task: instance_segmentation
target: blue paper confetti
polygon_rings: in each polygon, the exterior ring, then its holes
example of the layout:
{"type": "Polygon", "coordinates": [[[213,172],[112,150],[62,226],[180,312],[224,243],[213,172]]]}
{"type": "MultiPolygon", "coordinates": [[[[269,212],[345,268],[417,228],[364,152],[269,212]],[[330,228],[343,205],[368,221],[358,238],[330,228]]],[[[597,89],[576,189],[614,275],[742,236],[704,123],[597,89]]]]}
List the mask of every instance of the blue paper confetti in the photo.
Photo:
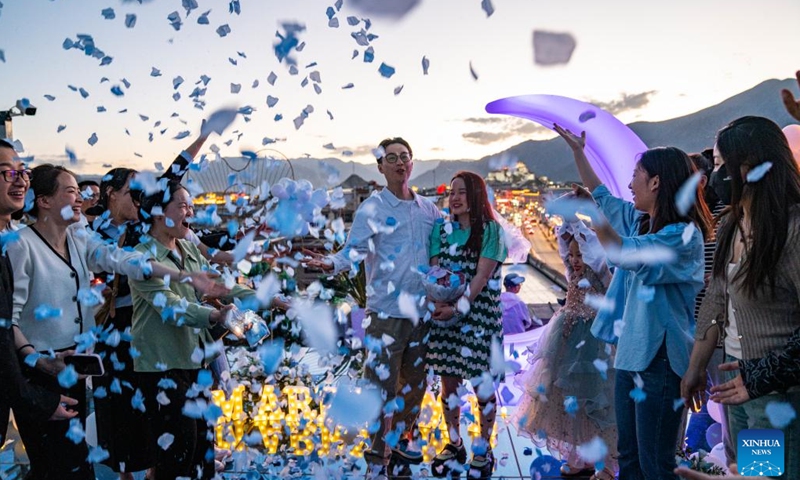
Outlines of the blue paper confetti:
{"type": "Polygon", "coordinates": [[[187,19],[189,15],[190,15],[191,11],[198,8],[198,4],[196,0],[182,0],[182,6],[186,9],[186,13],[187,19]]]}
{"type": "Polygon", "coordinates": [[[783,429],[789,425],[796,417],[796,412],[790,403],[771,401],[766,405],[765,412],[772,426],[778,429],[783,429]]]}
{"type": "Polygon", "coordinates": [[[772,166],[772,162],[767,161],[753,168],[747,173],[746,177],[747,183],[754,183],[760,181],[766,173],[770,170],[772,166]]]}
{"type": "Polygon", "coordinates": [[[392,67],[384,63],[382,63],[379,68],[379,72],[382,76],[386,78],[390,78],[394,75],[395,71],[396,70],[392,67]]]}
{"type": "Polygon", "coordinates": [[[647,395],[646,394],[641,387],[637,387],[635,388],[629,392],[629,396],[633,399],[635,403],[639,403],[645,400],[647,395]]]}
{"type": "Polygon", "coordinates": [[[224,37],[231,33],[231,30],[228,24],[223,24],[225,25],[222,25],[216,29],[216,33],[221,37],[224,37]]]}
{"type": "Polygon", "coordinates": [[[483,9],[487,16],[487,18],[491,16],[494,12],[494,8],[491,2],[491,0],[482,0],[481,3],[481,8],[483,9]]]}
{"type": "Polygon", "coordinates": [[[160,70],[155,67],[151,67],[151,71],[150,76],[153,77],[158,77],[162,75],[160,70]]]}
{"type": "Polygon", "coordinates": [[[35,319],[40,321],[44,320],[57,319],[62,316],[62,309],[48,305],[43,303],[37,306],[34,310],[34,315],[35,319]]]}
{"type": "Polygon", "coordinates": [[[271,108],[275,106],[278,103],[279,99],[270,95],[268,95],[266,102],[268,107],[271,108]]]}
{"type": "Polygon", "coordinates": [[[474,80],[478,81],[478,75],[473,66],[472,62],[470,60],[469,64],[469,67],[470,73],[474,80]]]}
{"type": "Polygon", "coordinates": [[[116,96],[124,96],[124,92],[123,91],[119,85],[115,85],[110,89],[111,93],[115,95],[116,96]]]}
{"type": "Polygon", "coordinates": [[[88,140],[86,141],[88,142],[90,146],[94,146],[97,143],[98,139],[96,133],[92,133],[92,134],[88,140]]]}
{"type": "Polygon", "coordinates": [[[61,371],[58,375],[58,384],[64,388],[70,388],[75,385],[78,381],[78,375],[73,365],[67,365],[65,369],[61,371]]]}
{"type": "Polygon", "coordinates": [[[197,23],[203,25],[207,25],[210,23],[208,19],[208,15],[210,14],[211,10],[209,10],[201,14],[198,18],[197,23]]]}
{"type": "MultiPolygon", "coordinates": [[[[65,154],[67,155],[69,162],[73,165],[77,164],[77,157],[74,151],[67,147],[65,149],[65,154]]],[[[42,307],[42,305],[39,306],[42,307]]]]}
{"type": "Polygon", "coordinates": [[[564,408],[565,412],[573,416],[577,413],[579,407],[576,396],[566,396],[564,402],[564,408]]]}
{"type": "Polygon", "coordinates": [[[81,443],[85,437],[85,433],[80,418],[71,418],[69,428],[67,432],[66,437],[74,443],[77,444],[81,443]]]}
{"type": "Polygon", "coordinates": [[[175,11],[171,13],[167,17],[169,21],[171,26],[177,31],[179,31],[182,25],[182,21],[181,23],[179,12],[175,11]]]}
{"type": "Polygon", "coordinates": [[[579,121],[580,123],[584,123],[592,119],[596,118],[596,113],[592,110],[588,110],[583,112],[579,115],[579,121]]]}
{"type": "Polygon", "coordinates": [[[113,20],[116,16],[113,8],[106,8],[101,11],[101,15],[107,20],[113,20]]]}
{"type": "Polygon", "coordinates": [[[130,28],[128,29],[134,28],[136,24],[137,18],[135,14],[126,14],[125,23],[126,28],[130,28]]]}
{"type": "Polygon", "coordinates": [[[96,447],[91,447],[87,458],[87,462],[92,463],[99,463],[111,457],[108,451],[99,446],[94,446],[96,447]]]}

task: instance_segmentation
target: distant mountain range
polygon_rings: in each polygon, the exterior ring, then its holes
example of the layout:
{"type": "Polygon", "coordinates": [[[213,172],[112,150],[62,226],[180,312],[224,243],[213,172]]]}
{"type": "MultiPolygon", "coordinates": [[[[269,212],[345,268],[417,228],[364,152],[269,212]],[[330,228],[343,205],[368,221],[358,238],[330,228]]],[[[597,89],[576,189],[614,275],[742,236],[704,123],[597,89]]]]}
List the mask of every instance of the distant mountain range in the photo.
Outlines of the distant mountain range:
{"type": "MultiPolygon", "coordinates": [[[[659,122],[636,122],[628,125],[649,147],[669,145],[678,147],[688,152],[697,152],[713,146],[715,135],[720,128],[736,118],[747,115],[763,116],[771,119],[782,127],[795,122],[786,112],[780,98],[780,89],[787,88],[795,92],[797,83],[794,79],[781,80],[771,79],[718,104],[688,115],[659,122]]],[[[415,162],[411,184],[421,187],[428,187],[447,182],[455,172],[466,169],[480,174],[485,177],[501,159],[513,158],[522,161],[536,176],[546,176],[555,181],[567,182],[579,179],[569,148],[560,138],[541,141],[526,141],[501,152],[476,160],[432,160],[415,162]]],[[[306,178],[316,186],[335,186],[354,173],[367,181],[374,180],[383,184],[383,178],[374,164],[369,165],[352,162],[345,162],[334,158],[318,159],[291,159],[296,178],[306,178]]]]}
{"type": "MultiPolygon", "coordinates": [[[[771,79],[713,106],[685,116],[659,122],[635,122],[628,126],[650,147],[669,145],[676,146],[688,152],[697,152],[712,146],[717,130],[736,118],[747,115],[763,116],[771,119],[782,127],[795,122],[785,111],[779,93],[782,88],[796,89],[795,79],[779,80],[771,79]]],[[[551,180],[562,182],[579,180],[570,149],[560,138],[541,141],[526,141],[498,153],[476,160],[431,160],[415,162],[410,184],[424,188],[446,183],[458,170],[471,170],[485,177],[499,164],[515,164],[511,160],[521,160],[536,176],[546,176],[551,180]]],[[[223,191],[231,185],[231,167],[240,172],[235,179],[256,188],[263,182],[273,184],[280,178],[290,173],[286,163],[257,160],[249,164],[245,158],[228,158],[227,163],[219,161],[210,162],[207,168],[200,172],[191,172],[188,176],[199,182],[204,191],[223,191]]],[[[308,180],[316,187],[335,187],[354,174],[367,182],[375,181],[383,185],[384,179],[377,169],[376,163],[366,164],[332,158],[301,158],[290,160],[294,178],[308,180]]]]}

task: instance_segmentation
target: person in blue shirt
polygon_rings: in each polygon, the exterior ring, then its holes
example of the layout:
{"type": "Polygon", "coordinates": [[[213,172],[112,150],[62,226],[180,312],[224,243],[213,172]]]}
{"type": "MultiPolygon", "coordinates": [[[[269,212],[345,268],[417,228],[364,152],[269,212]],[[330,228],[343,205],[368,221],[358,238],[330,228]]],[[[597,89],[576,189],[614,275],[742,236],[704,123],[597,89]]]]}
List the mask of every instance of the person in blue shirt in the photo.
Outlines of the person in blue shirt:
{"type": "Polygon", "coordinates": [[[556,125],[555,130],[571,147],[584,188],[573,185],[577,197],[594,201],[599,209],[593,219],[593,225],[615,271],[611,284],[592,326],[592,333],[598,338],[617,345],[616,357],[615,404],[618,431],[619,477],[628,480],[675,479],[675,450],[683,408],[679,401],[681,378],[687,369],[693,340],[695,298],[703,285],[703,241],[709,230],[711,216],[699,188],[694,203],[682,214],[676,204],[676,194],[696,170],[686,153],[674,147],[661,147],[647,150],[638,158],[629,187],[633,194],[633,203],[614,197],[601,182],[589,163],[583,151],[586,141],[585,131],[579,136],[556,125]]]}

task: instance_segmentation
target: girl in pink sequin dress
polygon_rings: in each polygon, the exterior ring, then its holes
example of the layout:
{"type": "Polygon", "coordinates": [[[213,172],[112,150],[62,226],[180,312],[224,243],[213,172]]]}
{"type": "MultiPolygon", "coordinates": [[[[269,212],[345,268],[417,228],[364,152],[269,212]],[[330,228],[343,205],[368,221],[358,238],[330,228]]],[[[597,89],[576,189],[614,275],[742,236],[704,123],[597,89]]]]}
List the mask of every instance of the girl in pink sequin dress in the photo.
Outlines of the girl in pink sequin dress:
{"type": "Polygon", "coordinates": [[[597,312],[584,302],[587,296],[603,297],[611,278],[602,250],[594,233],[578,220],[561,225],[558,230],[559,250],[566,267],[568,283],[565,305],[555,313],[543,335],[538,351],[529,360],[532,366],[519,382],[524,392],[514,418],[520,434],[529,437],[539,448],[546,447],[554,454],[560,454],[563,461],[562,474],[575,474],[585,469],[599,467],[592,479],[602,480],[613,479],[616,468],[617,431],[613,405],[614,370],[611,347],[593,336],[589,330],[597,312]],[[579,446],[596,442],[595,437],[601,438],[608,449],[608,455],[600,461],[602,465],[588,463],[579,453],[579,446]]]}

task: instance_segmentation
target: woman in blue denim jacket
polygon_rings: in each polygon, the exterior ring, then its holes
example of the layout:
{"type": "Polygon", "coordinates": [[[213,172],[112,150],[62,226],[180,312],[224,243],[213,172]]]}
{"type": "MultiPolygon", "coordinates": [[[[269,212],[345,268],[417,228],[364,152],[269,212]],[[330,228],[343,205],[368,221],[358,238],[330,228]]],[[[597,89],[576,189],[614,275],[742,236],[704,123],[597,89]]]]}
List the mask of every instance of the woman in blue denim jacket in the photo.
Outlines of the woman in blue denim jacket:
{"type": "Polygon", "coordinates": [[[580,137],[556,125],[556,130],[571,148],[585,188],[573,186],[578,197],[593,201],[600,207],[592,223],[607,253],[609,264],[616,269],[604,301],[594,321],[592,332],[596,337],[617,345],[616,358],[615,408],[618,426],[619,475],[626,480],[675,479],[675,450],[683,408],[680,402],[680,381],[687,368],[693,341],[695,297],[703,285],[703,241],[709,229],[711,215],[698,188],[693,202],[684,202],[684,213],[676,203],[677,193],[696,170],[688,156],[675,147],[661,147],[644,151],[637,161],[629,187],[633,194],[633,203],[614,197],[600,181],[584,154],[585,131],[580,137]]]}

